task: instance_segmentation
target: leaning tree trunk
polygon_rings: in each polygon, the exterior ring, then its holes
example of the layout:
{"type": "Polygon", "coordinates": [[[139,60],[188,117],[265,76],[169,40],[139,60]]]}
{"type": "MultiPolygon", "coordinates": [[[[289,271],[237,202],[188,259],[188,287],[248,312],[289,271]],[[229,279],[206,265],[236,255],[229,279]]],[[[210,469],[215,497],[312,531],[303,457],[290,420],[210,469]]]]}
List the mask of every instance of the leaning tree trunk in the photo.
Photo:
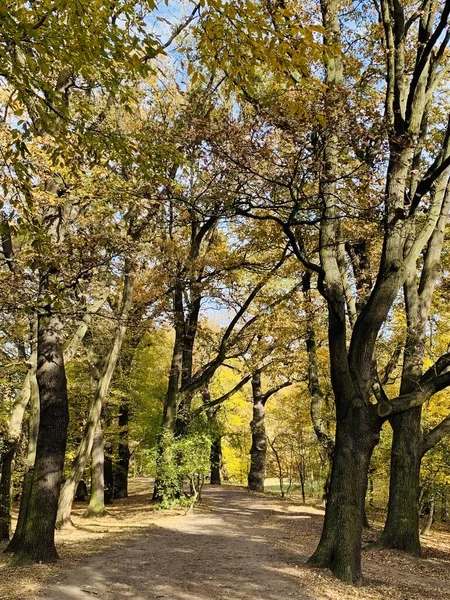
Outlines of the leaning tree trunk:
{"type": "Polygon", "coordinates": [[[248,476],[248,486],[251,491],[264,492],[264,487],[266,468],[267,444],[267,438],[265,430],[265,404],[261,386],[261,372],[256,372],[252,379],[253,401],[253,417],[250,424],[252,437],[252,443],[250,451],[251,464],[248,476]]]}
{"type": "Polygon", "coordinates": [[[333,459],[331,479],[324,525],[320,542],[309,562],[313,566],[329,568],[342,581],[358,585],[362,584],[361,557],[361,542],[365,496],[367,487],[369,463],[374,448],[378,442],[381,424],[374,411],[368,411],[366,406],[359,407],[351,406],[345,415],[338,415],[337,420],[335,449],[333,459]]]}
{"type": "Polygon", "coordinates": [[[88,418],[83,432],[83,436],[71,469],[62,490],[58,509],[57,522],[58,529],[71,525],[71,511],[77,486],[82,477],[88,461],[92,448],[95,435],[100,422],[102,408],[109,391],[110,384],[114,373],[127,327],[126,322],[131,308],[134,283],[134,274],[130,263],[126,262],[125,266],[124,285],[122,295],[122,304],[119,324],[116,329],[114,341],[106,358],[102,372],[96,387],[95,396],[90,404],[88,418]]]}
{"type": "Polygon", "coordinates": [[[17,565],[29,562],[50,562],[58,559],[55,543],[55,527],[59,495],[63,472],[69,414],[68,410],[67,387],[63,356],[62,323],[57,315],[51,313],[39,315],[38,326],[37,370],[36,376],[39,389],[40,407],[40,420],[35,462],[26,518],[17,549],[11,563],[17,565]],[[41,510],[45,506],[45,513],[41,510]]]}
{"type": "Polygon", "coordinates": [[[33,370],[32,376],[30,382],[30,396],[28,430],[28,443],[26,463],[26,468],[23,480],[21,498],[18,519],[14,535],[5,550],[7,552],[13,553],[18,549],[27,515],[28,505],[31,489],[39,428],[39,393],[35,370],[33,370]]]}
{"type": "Polygon", "coordinates": [[[96,429],[92,447],[91,458],[91,478],[90,499],[88,508],[82,516],[86,518],[104,516],[106,512],[104,494],[104,440],[100,422],[96,429]]]}
{"type": "Polygon", "coordinates": [[[2,455],[0,494],[0,539],[9,539],[11,522],[11,488],[13,464],[19,441],[24,413],[26,408],[29,403],[32,390],[33,381],[35,384],[37,352],[36,346],[37,328],[37,319],[35,319],[33,328],[32,351],[29,361],[30,365],[29,369],[25,376],[21,391],[13,405],[9,422],[7,436],[5,443],[6,448],[2,455]]]}

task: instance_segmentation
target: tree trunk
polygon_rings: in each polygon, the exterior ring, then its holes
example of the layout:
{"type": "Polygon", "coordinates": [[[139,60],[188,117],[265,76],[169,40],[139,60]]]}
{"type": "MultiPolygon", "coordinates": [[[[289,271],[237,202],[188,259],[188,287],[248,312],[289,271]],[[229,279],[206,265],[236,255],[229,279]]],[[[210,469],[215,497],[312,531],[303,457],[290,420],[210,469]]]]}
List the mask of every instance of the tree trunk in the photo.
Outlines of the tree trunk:
{"type": "Polygon", "coordinates": [[[119,432],[118,459],[115,464],[114,483],[114,498],[118,499],[128,497],[128,478],[130,458],[129,439],[128,425],[129,425],[129,404],[125,401],[121,404],[118,418],[119,432]]]}
{"type": "Polygon", "coordinates": [[[303,456],[301,460],[298,464],[299,479],[301,487],[302,501],[303,504],[306,504],[305,482],[305,462],[303,456]]]}
{"type": "Polygon", "coordinates": [[[112,449],[110,444],[105,444],[104,447],[104,501],[106,506],[112,503],[114,498],[114,471],[112,457],[111,458],[112,449]]]}
{"type": "Polygon", "coordinates": [[[391,455],[391,466],[389,499],[387,521],[380,541],[383,547],[398,549],[414,554],[420,554],[419,527],[419,482],[421,458],[421,448],[418,442],[421,438],[421,407],[417,407],[404,413],[395,416],[390,420],[393,430],[393,439],[391,455]]]}
{"type": "Polygon", "coordinates": [[[448,496],[446,491],[442,491],[441,502],[441,513],[440,520],[444,522],[448,522],[449,518],[448,496]]]}
{"type": "Polygon", "coordinates": [[[99,517],[105,515],[104,482],[104,441],[100,422],[96,429],[92,447],[91,460],[91,476],[90,499],[88,508],[83,515],[84,518],[99,517]]]}
{"type": "Polygon", "coordinates": [[[357,585],[362,584],[361,559],[361,542],[364,506],[367,484],[370,459],[374,448],[378,442],[381,424],[377,418],[368,411],[366,406],[359,407],[351,406],[345,416],[337,419],[336,439],[327,507],[322,535],[316,551],[309,560],[309,564],[319,567],[330,568],[335,575],[343,581],[357,585]]]}
{"type": "Polygon", "coordinates": [[[3,454],[3,458],[1,466],[0,500],[0,540],[10,540],[11,516],[11,484],[13,463],[16,449],[16,444],[13,447],[9,448],[7,452],[3,454]]]}
{"type": "Polygon", "coordinates": [[[40,407],[40,419],[35,462],[26,518],[17,549],[11,563],[17,565],[35,561],[50,562],[58,559],[54,537],[59,495],[63,472],[69,415],[68,411],[67,386],[64,364],[62,337],[62,324],[58,316],[51,314],[40,314],[38,324],[37,371],[36,376],[39,389],[40,407]],[[45,505],[45,514],[41,511],[45,505]]]}
{"type": "Polygon", "coordinates": [[[7,438],[5,441],[5,450],[2,455],[0,494],[0,539],[9,539],[11,519],[11,490],[12,472],[15,454],[18,446],[22,425],[23,418],[25,410],[30,400],[33,384],[36,385],[36,370],[37,350],[36,346],[37,336],[37,319],[34,319],[34,323],[31,342],[32,350],[29,360],[29,368],[25,376],[21,390],[16,400],[13,405],[8,426],[7,438]]]}
{"type": "Polygon", "coordinates": [[[178,394],[182,371],[183,353],[183,334],[184,326],[182,289],[181,282],[177,281],[174,292],[174,303],[175,337],[168,383],[167,391],[164,404],[161,428],[158,438],[156,475],[153,493],[153,502],[160,502],[167,496],[172,495],[174,489],[172,483],[167,480],[163,475],[172,459],[172,451],[166,447],[166,441],[171,439],[175,431],[177,424],[178,394]]]}
{"type": "Polygon", "coordinates": [[[253,402],[253,417],[250,424],[252,436],[252,443],[250,452],[251,462],[248,477],[248,486],[251,491],[264,492],[264,485],[266,469],[267,441],[267,437],[265,431],[265,405],[261,387],[261,375],[258,371],[252,378],[253,402]]]}
{"type": "Polygon", "coordinates": [[[422,531],[421,530],[421,535],[427,535],[430,531],[433,523],[435,510],[435,497],[434,495],[430,498],[429,505],[429,511],[425,525],[422,531]]]}
{"type": "Polygon", "coordinates": [[[114,341],[106,358],[102,372],[97,384],[95,395],[90,406],[87,422],[84,428],[83,435],[77,454],[73,462],[71,470],[62,489],[57,518],[57,527],[62,528],[71,525],[71,511],[77,486],[83,475],[92,449],[95,435],[100,422],[102,408],[109,391],[110,384],[114,373],[127,327],[126,323],[132,302],[134,283],[134,275],[131,264],[127,262],[124,269],[124,280],[120,320],[116,329],[114,341]]]}
{"type": "Polygon", "coordinates": [[[221,485],[221,475],[220,470],[222,458],[221,436],[217,436],[213,441],[211,446],[211,450],[210,459],[211,468],[210,485],[221,485]]]}
{"type": "MultiPolygon", "coordinates": [[[[33,469],[34,465],[39,424],[39,395],[36,378],[36,372],[37,350],[36,346],[37,336],[37,319],[34,319],[32,342],[32,351],[29,360],[30,367],[25,377],[20,394],[13,407],[8,429],[8,434],[12,447],[12,455],[3,468],[5,480],[11,479],[11,472],[8,476],[8,469],[11,470],[14,456],[16,451],[25,409],[31,399],[27,464],[27,472],[33,469]]],[[[65,365],[73,359],[89,327],[92,317],[103,305],[105,298],[103,298],[89,307],[82,320],[64,351],[64,361],[65,365]]],[[[6,484],[0,487],[0,509],[6,511],[0,518],[0,525],[4,534],[3,525],[6,530],[6,523],[11,521],[10,510],[10,499],[3,495],[3,490],[6,495],[10,493],[6,484]],[[7,515],[6,510],[9,510],[7,515]]],[[[13,537],[14,542],[9,544],[5,551],[13,552],[21,533],[17,528],[13,537]]],[[[21,501],[19,512],[19,522],[23,523],[26,513],[26,502],[21,501]]],[[[27,477],[28,493],[31,479],[27,477]]],[[[26,499],[30,495],[25,494],[26,499]]]]}
{"type": "Polygon", "coordinates": [[[279,453],[275,447],[274,442],[270,442],[270,441],[267,437],[267,439],[274,454],[276,460],[278,471],[278,475],[280,491],[281,497],[284,498],[285,496],[284,483],[283,470],[281,461],[279,453]]]}
{"type": "Polygon", "coordinates": [[[26,466],[22,487],[22,491],[18,519],[15,531],[13,537],[4,552],[14,553],[18,548],[24,525],[26,519],[33,475],[39,427],[39,420],[40,416],[39,407],[39,393],[35,370],[30,380],[30,410],[28,426],[28,444],[26,466]]]}

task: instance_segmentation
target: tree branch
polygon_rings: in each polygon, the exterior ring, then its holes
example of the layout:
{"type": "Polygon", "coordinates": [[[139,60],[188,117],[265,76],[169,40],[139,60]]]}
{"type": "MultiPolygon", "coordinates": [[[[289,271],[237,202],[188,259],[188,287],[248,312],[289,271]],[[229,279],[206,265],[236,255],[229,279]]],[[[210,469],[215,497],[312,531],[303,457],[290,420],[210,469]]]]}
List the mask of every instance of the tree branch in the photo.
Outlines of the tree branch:
{"type": "Polygon", "coordinates": [[[450,415],[443,420],[435,427],[431,430],[424,436],[421,448],[421,452],[422,456],[432,448],[438,444],[444,437],[450,434],[450,415]]]}
{"type": "Polygon", "coordinates": [[[249,382],[252,376],[251,375],[247,375],[237,384],[230,390],[221,396],[214,400],[205,403],[197,409],[193,411],[190,418],[193,419],[200,415],[201,413],[210,408],[220,405],[240,390],[245,384],[249,382]]]}

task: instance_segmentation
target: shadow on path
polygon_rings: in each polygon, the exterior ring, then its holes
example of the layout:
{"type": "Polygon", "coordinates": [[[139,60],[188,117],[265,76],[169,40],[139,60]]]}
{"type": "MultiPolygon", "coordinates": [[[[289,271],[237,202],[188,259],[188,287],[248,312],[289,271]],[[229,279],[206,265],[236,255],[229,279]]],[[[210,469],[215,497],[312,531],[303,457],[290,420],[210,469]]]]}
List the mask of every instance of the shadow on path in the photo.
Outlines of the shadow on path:
{"type": "Polygon", "coordinates": [[[68,575],[65,581],[44,593],[45,600],[78,600],[96,597],[102,600],[122,600],[126,598],[141,600],[156,598],[171,600],[277,600],[281,598],[314,599],[318,597],[301,592],[299,579],[283,571],[301,564],[307,558],[276,546],[277,530],[270,518],[277,514],[284,518],[311,518],[302,513],[300,507],[289,506],[291,512],[285,513],[282,504],[239,491],[208,488],[205,494],[205,506],[186,516],[168,517],[157,522],[156,526],[132,542],[124,543],[88,561],[68,575]]]}

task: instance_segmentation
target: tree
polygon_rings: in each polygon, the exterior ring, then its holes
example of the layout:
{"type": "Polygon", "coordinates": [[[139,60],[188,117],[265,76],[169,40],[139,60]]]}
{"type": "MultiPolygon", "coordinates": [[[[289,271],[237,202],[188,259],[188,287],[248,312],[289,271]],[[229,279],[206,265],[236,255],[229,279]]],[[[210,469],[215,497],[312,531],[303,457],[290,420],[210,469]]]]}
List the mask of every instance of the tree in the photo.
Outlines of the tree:
{"type": "Polygon", "coordinates": [[[103,369],[98,379],[94,397],[89,408],[89,412],[82,438],[77,455],[72,466],[70,474],[63,486],[58,506],[57,525],[59,529],[69,524],[72,505],[78,483],[81,479],[94,445],[95,440],[97,440],[96,449],[98,450],[93,461],[93,469],[99,469],[98,462],[98,455],[102,447],[102,440],[100,419],[103,405],[109,391],[110,385],[118,359],[123,340],[126,332],[128,316],[131,309],[134,284],[134,271],[131,261],[127,259],[124,267],[122,299],[114,339],[103,365],[103,369]]]}
{"type": "Polygon", "coordinates": [[[279,384],[263,393],[261,383],[261,370],[257,370],[252,377],[253,418],[250,424],[252,435],[252,445],[250,451],[251,461],[248,476],[248,486],[251,491],[264,492],[264,483],[266,468],[267,438],[264,421],[265,413],[265,406],[269,398],[285,387],[291,385],[291,381],[286,381],[279,384]]]}
{"type": "MultiPolygon", "coordinates": [[[[298,133],[299,119],[288,119],[289,102],[285,110],[262,103],[263,90],[245,94],[249,103],[268,124],[267,142],[249,143],[255,153],[250,157],[249,149],[236,148],[236,160],[252,177],[237,199],[239,213],[256,219],[267,218],[277,222],[303,267],[315,273],[317,286],[327,305],[330,370],[336,409],[336,437],[329,493],[323,532],[319,545],[310,562],[315,566],[328,567],[342,580],[358,584],[362,580],[360,554],[364,502],[370,459],[383,423],[388,418],[421,405],[450,382],[446,369],[450,358],[446,353],[420,377],[412,391],[390,400],[381,385],[379,403],[374,401],[372,391],[376,341],[402,286],[416,270],[416,266],[437,225],[443,206],[443,197],[431,192],[450,164],[445,141],[447,124],[443,124],[444,134],[427,156],[416,157],[417,140],[433,135],[426,117],[435,99],[435,92],[446,77],[445,57],[447,44],[448,3],[427,3],[417,15],[408,7],[381,2],[376,4],[384,34],[386,64],[378,62],[377,44],[357,50],[371,53],[380,73],[386,78],[384,118],[387,125],[384,129],[376,111],[370,116],[371,97],[366,91],[362,76],[365,71],[372,76],[371,56],[358,65],[352,61],[347,68],[338,49],[342,41],[340,5],[333,0],[320,2],[325,47],[323,65],[325,87],[321,97],[322,104],[313,108],[312,127],[298,133]],[[351,225],[370,218],[382,223],[377,245],[379,261],[372,286],[367,293],[353,289],[358,295],[358,307],[351,303],[352,280],[343,250],[355,241],[351,225]],[[380,159],[380,170],[372,170],[373,156],[381,143],[388,150],[386,160],[380,159]],[[361,130],[353,118],[352,105],[361,102],[360,112],[368,121],[361,130]],[[375,196],[383,207],[382,219],[374,201],[375,196]],[[372,180],[375,192],[367,194],[367,182],[372,180]],[[305,170],[313,156],[319,168],[312,161],[310,174],[305,170]],[[350,81],[350,72],[359,82],[357,87],[350,81]],[[270,149],[279,160],[267,159],[270,149]],[[285,158],[284,163],[278,158],[281,152],[285,158]],[[255,180],[265,187],[257,189],[255,180]]],[[[375,15],[368,9],[366,22],[370,29],[379,30],[375,15]]],[[[293,100],[298,102],[302,97],[294,85],[293,100]]],[[[351,38],[351,26],[344,33],[351,38]]],[[[227,150],[218,144],[218,152],[227,150]]]]}
{"type": "MultiPolygon", "coordinates": [[[[33,561],[51,562],[58,558],[54,540],[54,532],[58,500],[64,463],[68,423],[67,383],[64,365],[62,332],[63,326],[60,316],[55,311],[51,301],[52,285],[58,282],[56,264],[50,262],[46,267],[42,266],[40,271],[37,337],[37,355],[36,378],[39,390],[40,411],[36,453],[32,479],[27,504],[26,519],[11,564],[18,565],[33,561]],[[47,519],[41,519],[41,506],[46,505],[47,519]]],[[[64,227],[60,211],[51,206],[43,214],[44,231],[47,235],[49,243],[57,247],[64,236],[64,227]]],[[[48,182],[45,190],[54,194],[57,188],[54,182],[48,182]]]]}
{"type": "MultiPolygon", "coordinates": [[[[391,456],[391,477],[387,518],[380,542],[383,546],[415,553],[420,552],[419,529],[419,481],[421,460],[424,455],[449,432],[447,417],[431,431],[423,433],[421,421],[422,407],[418,406],[411,410],[394,416],[389,420],[394,431],[391,456]]],[[[422,272],[419,277],[413,271],[404,284],[404,292],[407,321],[406,341],[404,351],[400,394],[406,394],[416,388],[417,382],[423,374],[427,323],[429,317],[435,284],[439,271],[439,266],[450,203],[450,192],[448,188],[448,177],[450,170],[448,169],[437,179],[433,195],[441,195],[442,212],[424,253],[422,272]]]]}

